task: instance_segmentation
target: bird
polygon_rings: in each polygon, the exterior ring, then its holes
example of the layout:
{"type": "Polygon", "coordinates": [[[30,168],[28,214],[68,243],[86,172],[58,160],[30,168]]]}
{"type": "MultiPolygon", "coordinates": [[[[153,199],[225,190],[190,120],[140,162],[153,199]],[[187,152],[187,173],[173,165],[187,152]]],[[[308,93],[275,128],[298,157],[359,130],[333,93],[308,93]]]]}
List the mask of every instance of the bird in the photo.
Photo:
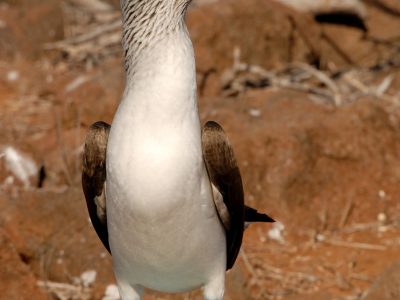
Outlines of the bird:
{"type": "Polygon", "coordinates": [[[82,162],[82,185],[91,222],[101,241],[111,255],[115,278],[122,300],[141,300],[145,288],[168,293],[183,292],[202,287],[205,300],[223,300],[226,272],[233,267],[240,249],[246,222],[275,222],[272,218],[244,204],[244,195],[241,174],[230,142],[222,127],[217,122],[209,121],[201,127],[197,103],[195,61],[193,46],[185,22],[185,15],[191,0],[121,0],[122,20],[122,43],[125,62],[125,89],[111,125],[99,120],[89,127],[85,141],[82,162]]]}

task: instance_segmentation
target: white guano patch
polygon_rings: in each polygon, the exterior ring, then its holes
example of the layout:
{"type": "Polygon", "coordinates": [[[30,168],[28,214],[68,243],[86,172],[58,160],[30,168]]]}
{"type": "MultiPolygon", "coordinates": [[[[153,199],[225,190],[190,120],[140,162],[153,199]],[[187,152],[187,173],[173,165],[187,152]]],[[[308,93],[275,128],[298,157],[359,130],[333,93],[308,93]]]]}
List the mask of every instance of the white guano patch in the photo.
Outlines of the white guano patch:
{"type": "Polygon", "coordinates": [[[36,176],[38,172],[38,168],[35,162],[30,158],[22,153],[11,146],[7,146],[3,149],[1,157],[3,157],[5,161],[6,169],[11,173],[24,184],[25,188],[30,186],[30,177],[36,176]]]}

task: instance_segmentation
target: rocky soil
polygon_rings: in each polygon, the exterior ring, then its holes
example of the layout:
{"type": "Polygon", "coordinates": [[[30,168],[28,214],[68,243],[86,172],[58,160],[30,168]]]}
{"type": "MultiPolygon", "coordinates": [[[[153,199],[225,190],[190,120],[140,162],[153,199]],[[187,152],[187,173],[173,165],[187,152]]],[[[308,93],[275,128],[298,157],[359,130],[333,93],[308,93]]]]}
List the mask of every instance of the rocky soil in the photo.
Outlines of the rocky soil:
{"type": "MultiPolygon", "coordinates": [[[[268,212],[278,222],[272,225],[253,225],[246,232],[241,254],[235,267],[228,275],[225,299],[342,300],[400,300],[399,281],[400,239],[400,8],[395,1],[364,1],[368,17],[355,20],[336,13],[328,17],[305,12],[298,12],[277,2],[262,0],[195,1],[188,14],[188,23],[196,52],[201,122],[212,119],[222,124],[230,138],[241,168],[247,203],[268,212]]],[[[86,11],[74,1],[48,0],[5,0],[0,5],[0,299],[118,299],[113,290],[114,280],[110,257],[99,241],[89,221],[80,184],[80,157],[87,127],[97,120],[111,121],[123,90],[124,80],[118,26],[107,29],[93,39],[72,40],[96,28],[103,28],[119,18],[117,1],[108,1],[110,10],[104,13],[86,11]]],[[[144,299],[201,299],[201,291],[178,295],[166,295],[148,291],[144,299]]]]}

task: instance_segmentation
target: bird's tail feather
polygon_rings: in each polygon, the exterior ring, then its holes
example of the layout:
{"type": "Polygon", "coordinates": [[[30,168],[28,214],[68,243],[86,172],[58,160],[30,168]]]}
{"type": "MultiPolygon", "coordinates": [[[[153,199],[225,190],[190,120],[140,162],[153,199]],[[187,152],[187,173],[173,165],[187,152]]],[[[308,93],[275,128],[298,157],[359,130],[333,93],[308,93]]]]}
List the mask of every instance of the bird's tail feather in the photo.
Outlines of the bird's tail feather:
{"type": "Polygon", "coordinates": [[[246,206],[245,207],[245,222],[275,222],[275,220],[270,217],[266,214],[262,213],[259,213],[256,209],[246,206]]]}

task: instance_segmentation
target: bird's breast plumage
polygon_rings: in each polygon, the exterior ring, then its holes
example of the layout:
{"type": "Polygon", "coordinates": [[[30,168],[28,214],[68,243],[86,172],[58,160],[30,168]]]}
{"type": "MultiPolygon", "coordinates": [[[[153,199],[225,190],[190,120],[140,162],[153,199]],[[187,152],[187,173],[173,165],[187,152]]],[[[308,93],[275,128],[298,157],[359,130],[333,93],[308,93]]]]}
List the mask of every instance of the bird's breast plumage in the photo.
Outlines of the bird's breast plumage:
{"type": "Polygon", "coordinates": [[[204,284],[216,268],[225,268],[225,234],[215,210],[210,184],[201,153],[201,146],[195,142],[191,143],[193,137],[185,136],[185,130],[177,130],[173,133],[161,135],[143,135],[144,128],[135,138],[135,129],[125,136],[110,134],[110,140],[113,144],[107,152],[107,216],[111,249],[116,269],[121,268],[121,272],[134,281],[158,290],[173,291],[188,289],[204,284]],[[214,241],[211,246],[208,242],[210,237],[214,241]],[[125,145],[126,141],[130,141],[130,145],[125,145]],[[130,150],[123,150],[127,146],[130,150]]]}

